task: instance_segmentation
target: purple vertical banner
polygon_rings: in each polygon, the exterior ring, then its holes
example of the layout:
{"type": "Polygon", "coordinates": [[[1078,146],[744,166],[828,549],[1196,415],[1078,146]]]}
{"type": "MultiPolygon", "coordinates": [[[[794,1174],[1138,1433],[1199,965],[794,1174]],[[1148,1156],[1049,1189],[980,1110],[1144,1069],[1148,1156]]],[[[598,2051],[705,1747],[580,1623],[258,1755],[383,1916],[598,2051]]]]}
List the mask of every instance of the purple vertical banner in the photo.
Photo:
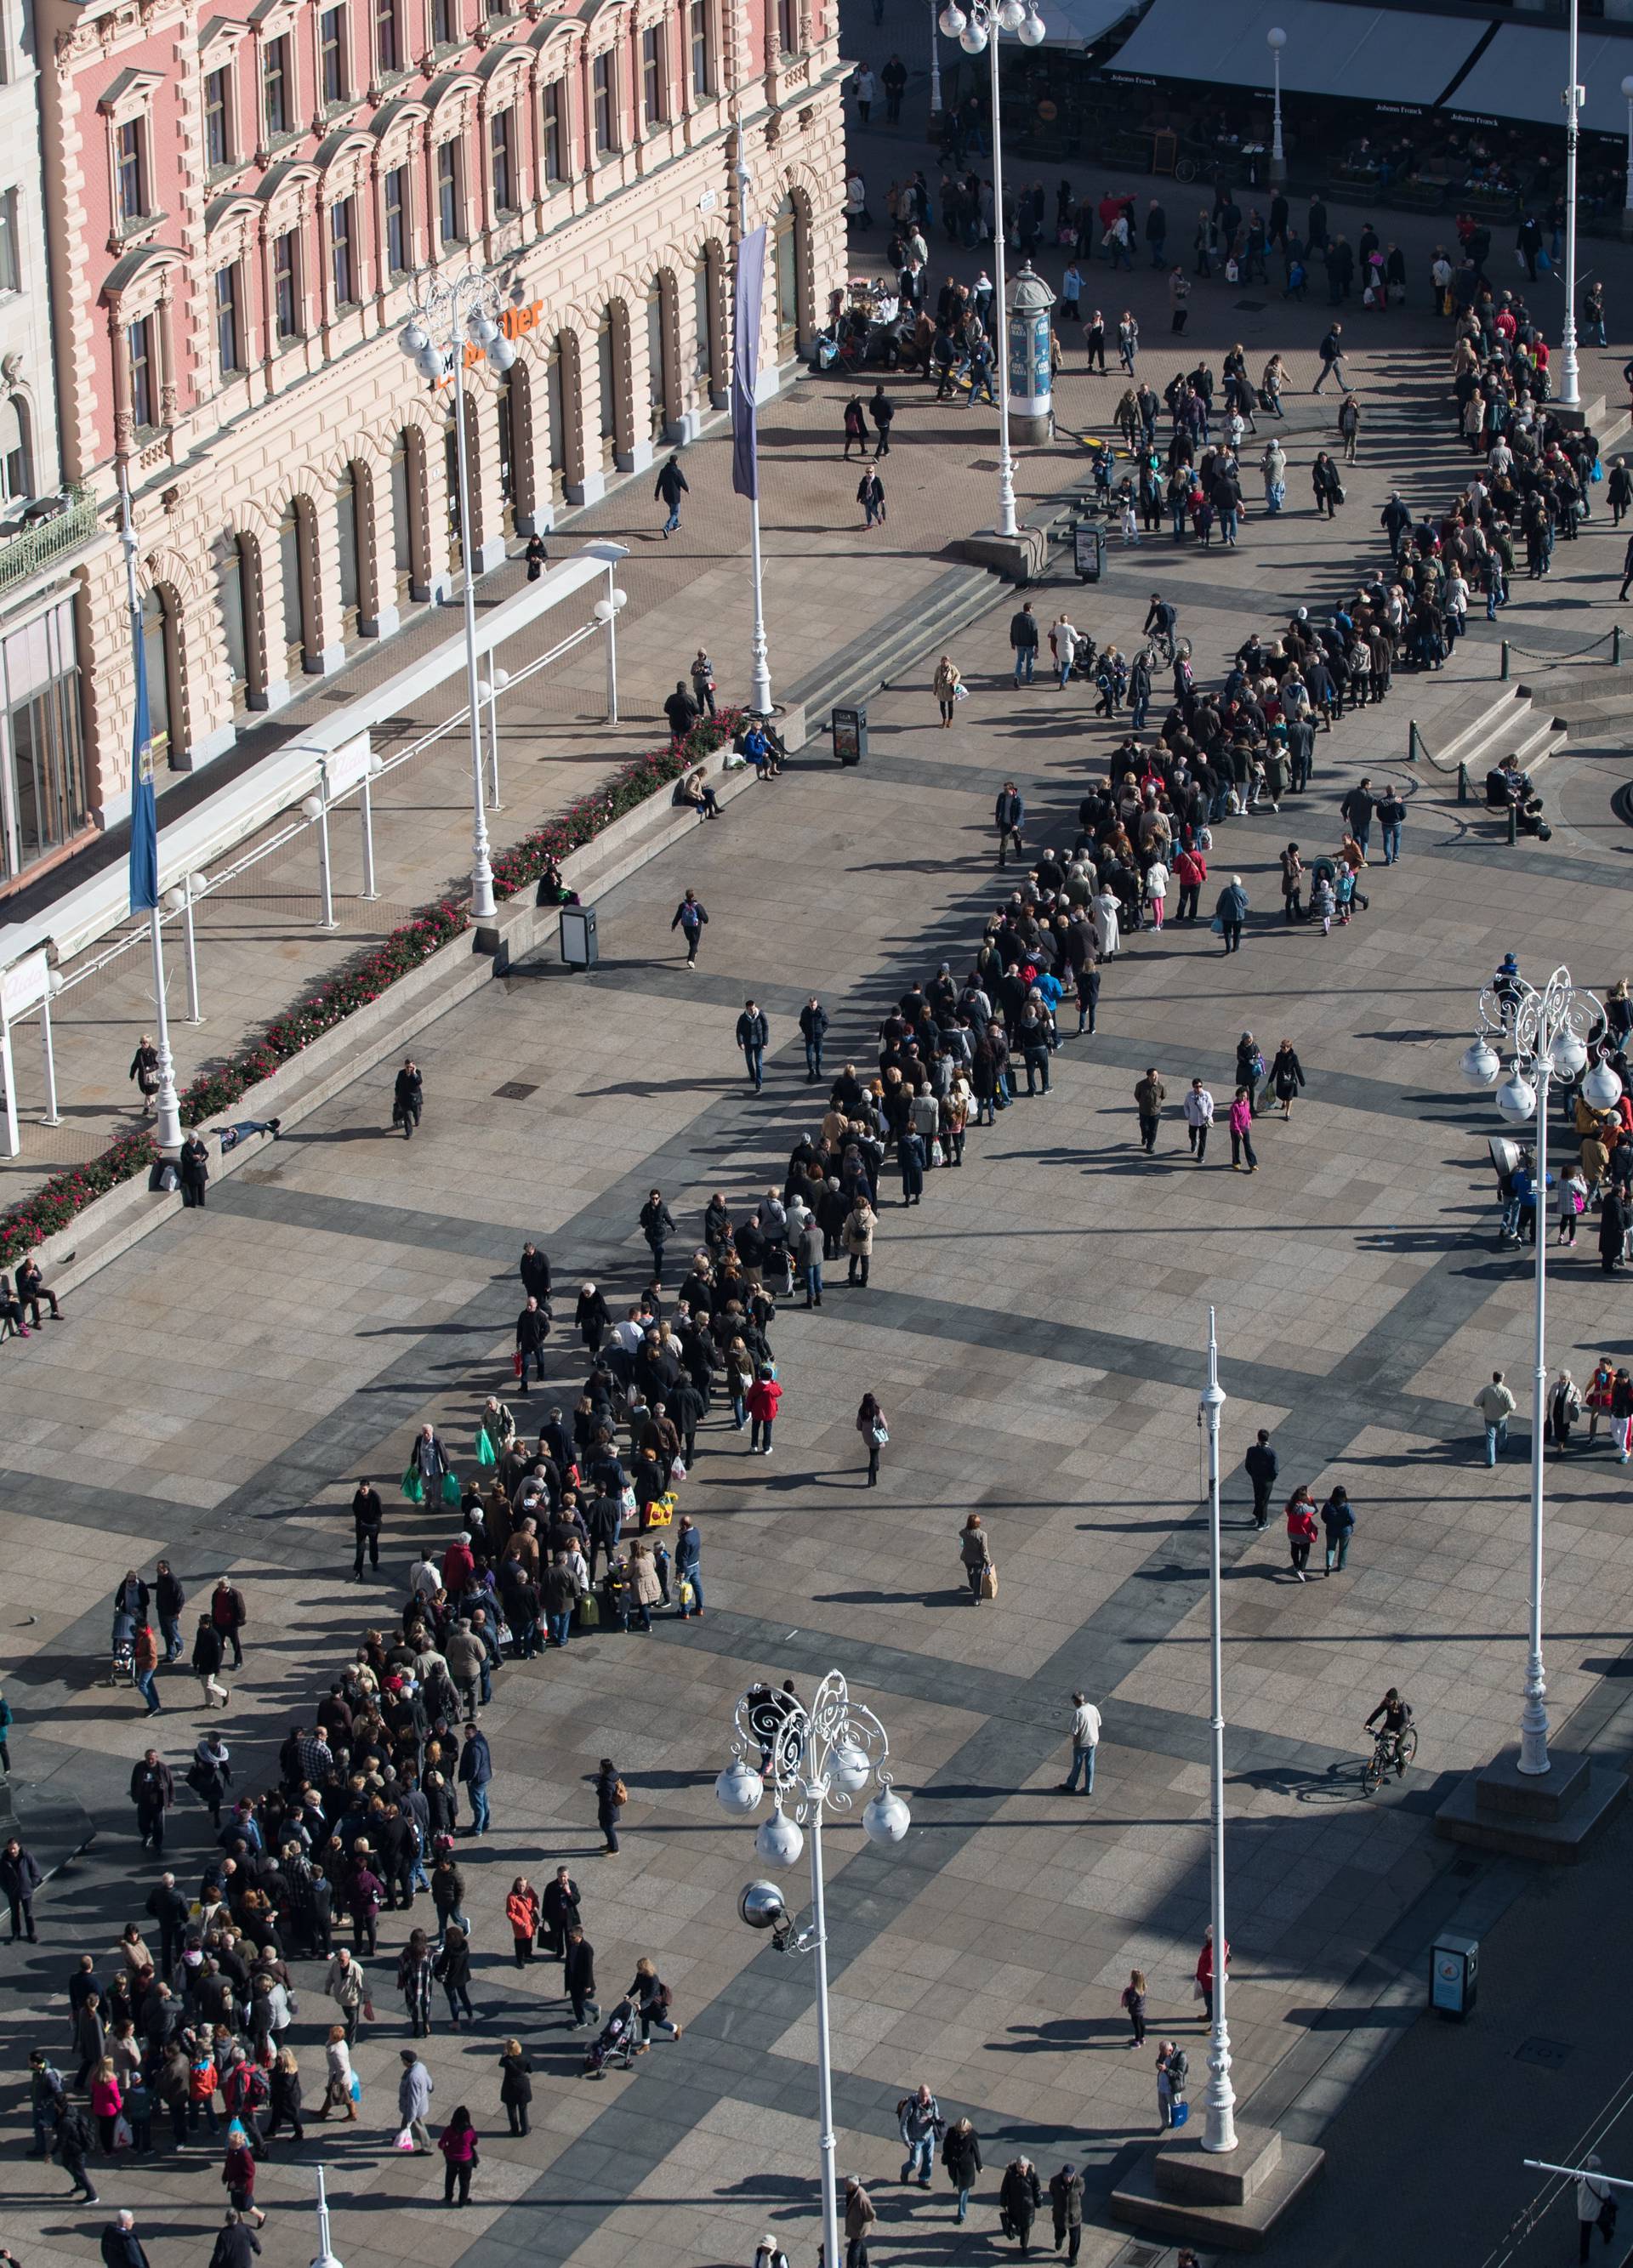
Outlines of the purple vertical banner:
{"type": "Polygon", "coordinates": [[[738,247],[735,293],[733,370],[731,389],[733,443],[733,486],[737,494],[757,501],[757,363],[767,243],[766,230],[762,226],[743,238],[738,247]]]}

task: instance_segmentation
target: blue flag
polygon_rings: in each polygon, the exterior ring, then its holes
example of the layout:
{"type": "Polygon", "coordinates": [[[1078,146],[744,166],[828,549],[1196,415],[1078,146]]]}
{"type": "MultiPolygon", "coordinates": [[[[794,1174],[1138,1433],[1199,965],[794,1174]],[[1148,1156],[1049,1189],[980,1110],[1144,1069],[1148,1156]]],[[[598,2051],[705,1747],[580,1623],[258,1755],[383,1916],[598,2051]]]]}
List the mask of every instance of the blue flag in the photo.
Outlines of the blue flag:
{"type": "Polygon", "coordinates": [[[746,498],[757,499],[757,363],[766,254],[766,230],[763,226],[743,238],[738,248],[735,298],[732,386],[733,489],[746,498]]]}
{"type": "Polygon", "coordinates": [[[131,615],[136,678],[135,705],[132,741],[132,789],[129,865],[129,902],[130,913],[156,909],[159,904],[157,815],[144,645],[139,611],[133,606],[131,615]]]}

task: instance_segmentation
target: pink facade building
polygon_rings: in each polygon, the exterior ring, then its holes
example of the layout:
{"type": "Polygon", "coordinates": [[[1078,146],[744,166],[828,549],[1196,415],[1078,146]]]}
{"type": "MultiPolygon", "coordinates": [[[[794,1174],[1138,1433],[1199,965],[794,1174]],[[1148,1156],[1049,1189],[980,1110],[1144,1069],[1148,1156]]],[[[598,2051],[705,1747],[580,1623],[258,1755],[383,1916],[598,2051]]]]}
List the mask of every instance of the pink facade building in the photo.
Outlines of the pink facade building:
{"type": "Polygon", "coordinates": [[[86,819],[107,825],[128,808],[132,670],[116,506],[122,478],[131,493],[159,760],[193,770],[230,747],[240,730],[446,593],[459,563],[448,396],[427,387],[399,350],[399,334],[432,273],[481,266],[498,284],[519,357],[504,379],[471,373],[472,537],[479,570],[696,429],[727,397],[737,130],[750,175],[750,222],[771,231],[762,363],[787,364],[843,274],[842,129],[834,0],[38,0],[47,212],[64,479],[94,496],[104,532],[78,564],[77,620],[86,819]]]}

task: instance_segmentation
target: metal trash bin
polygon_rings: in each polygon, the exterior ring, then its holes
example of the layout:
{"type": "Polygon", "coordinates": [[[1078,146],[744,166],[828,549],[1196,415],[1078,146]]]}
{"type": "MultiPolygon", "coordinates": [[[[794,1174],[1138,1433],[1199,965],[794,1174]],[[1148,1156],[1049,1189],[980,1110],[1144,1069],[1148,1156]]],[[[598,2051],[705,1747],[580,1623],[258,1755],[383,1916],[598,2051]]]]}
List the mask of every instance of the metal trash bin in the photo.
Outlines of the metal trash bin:
{"type": "Polygon", "coordinates": [[[848,766],[859,765],[868,752],[868,712],[865,707],[836,707],[831,711],[831,725],[833,757],[839,764],[848,766]]]}
{"type": "Polygon", "coordinates": [[[1460,2021],[1474,2007],[1477,1995],[1480,1947],[1477,1939],[1447,1931],[1437,1938],[1431,1949],[1429,2006],[1442,2014],[1460,2021]]]}
{"type": "Polygon", "coordinates": [[[595,907],[581,905],[564,905],[559,911],[559,930],[562,962],[567,968],[587,969],[595,965],[598,960],[597,918],[595,907]]]}
{"type": "Polygon", "coordinates": [[[1103,531],[1092,522],[1082,522],[1074,528],[1074,564],[1078,579],[1082,582],[1098,582],[1103,577],[1105,549],[1105,540],[1103,531]]]}

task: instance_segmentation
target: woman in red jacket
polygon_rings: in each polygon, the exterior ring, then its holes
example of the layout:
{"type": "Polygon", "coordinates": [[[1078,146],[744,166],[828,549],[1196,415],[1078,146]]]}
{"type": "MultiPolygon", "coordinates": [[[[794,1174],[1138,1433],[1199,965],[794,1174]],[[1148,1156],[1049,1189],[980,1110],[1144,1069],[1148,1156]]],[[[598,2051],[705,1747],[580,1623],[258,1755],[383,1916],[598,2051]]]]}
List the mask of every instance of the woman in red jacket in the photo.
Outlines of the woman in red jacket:
{"type": "Polygon", "coordinates": [[[517,1877],[506,1898],[506,1910],[514,1937],[515,1964],[519,1969],[533,1960],[540,1910],[538,1896],[526,1877],[517,1877]]]}
{"type": "Polygon", "coordinates": [[[751,1423],[750,1453],[771,1454],[772,1428],[782,1392],[767,1366],[761,1366],[744,1398],[751,1423]]]}
{"type": "Polygon", "coordinates": [[[1319,1533],[1316,1512],[1308,1486],[1301,1484],[1286,1506],[1286,1525],[1292,1564],[1297,1580],[1302,1583],[1307,1580],[1305,1571],[1312,1546],[1319,1533]]]}

